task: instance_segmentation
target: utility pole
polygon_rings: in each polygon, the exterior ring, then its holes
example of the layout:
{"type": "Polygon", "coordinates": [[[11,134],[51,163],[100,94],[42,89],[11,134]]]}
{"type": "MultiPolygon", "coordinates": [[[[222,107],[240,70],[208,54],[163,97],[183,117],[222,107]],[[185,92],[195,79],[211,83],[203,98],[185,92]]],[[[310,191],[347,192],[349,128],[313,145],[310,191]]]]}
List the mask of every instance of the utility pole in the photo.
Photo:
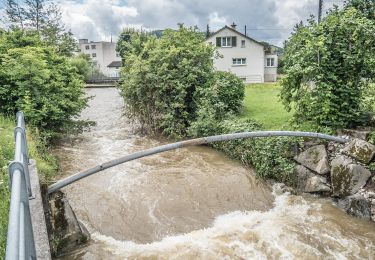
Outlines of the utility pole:
{"type": "Polygon", "coordinates": [[[319,8],[318,12],[319,10],[318,17],[318,23],[320,23],[322,15],[323,4],[323,0],[319,0],[319,8]]]}
{"type": "Polygon", "coordinates": [[[206,39],[210,37],[211,33],[210,34],[210,29],[209,24],[207,24],[206,31],[206,39]]]}

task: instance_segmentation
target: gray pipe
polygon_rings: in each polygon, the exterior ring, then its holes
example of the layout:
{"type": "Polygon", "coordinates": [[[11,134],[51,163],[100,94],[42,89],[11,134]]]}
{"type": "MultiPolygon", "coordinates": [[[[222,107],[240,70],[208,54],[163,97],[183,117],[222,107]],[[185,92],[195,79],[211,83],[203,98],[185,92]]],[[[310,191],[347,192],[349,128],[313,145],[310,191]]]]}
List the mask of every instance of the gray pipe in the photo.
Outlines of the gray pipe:
{"type": "Polygon", "coordinates": [[[281,131],[262,131],[258,132],[247,132],[212,136],[188,140],[165,145],[138,152],[116,159],[107,162],[82,172],[72,175],[53,184],[48,187],[48,195],[72,183],[96,173],[115,166],[123,163],[147,156],[167,151],[189,146],[193,146],[217,142],[247,138],[281,136],[304,137],[316,138],[323,139],[340,143],[345,143],[349,140],[343,138],[324,134],[309,132],[281,131]]]}

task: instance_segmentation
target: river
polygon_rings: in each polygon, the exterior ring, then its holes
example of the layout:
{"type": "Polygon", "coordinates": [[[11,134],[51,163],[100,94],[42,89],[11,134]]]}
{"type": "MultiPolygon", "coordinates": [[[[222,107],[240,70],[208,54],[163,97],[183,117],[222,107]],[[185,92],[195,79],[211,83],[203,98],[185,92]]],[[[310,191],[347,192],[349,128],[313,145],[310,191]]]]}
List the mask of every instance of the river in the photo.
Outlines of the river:
{"type": "MultiPolygon", "coordinates": [[[[85,225],[91,233],[91,240],[88,245],[60,259],[323,259],[375,259],[375,227],[374,223],[349,216],[337,207],[329,200],[309,195],[299,196],[282,193],[278,185],[271,186],[262,180],[256,179],[253,170],[242,166],[239,162],[228,159],[225,155],[208,147],[199,146],[180,149],[129,162],[81,180],[63,189],[77,216],[85,225]]],[[[59,159],[61,168],[59,179],[102,163],[131,153],[167,143],[166,141],[137,134],[137,130],[123,114],[123,101],[116,88],[87,89],[88,95],[93,96],[87,109],[83,111],[81,117],[98,123],[89,131],[65,140],[53,150],[59,159]]]]}

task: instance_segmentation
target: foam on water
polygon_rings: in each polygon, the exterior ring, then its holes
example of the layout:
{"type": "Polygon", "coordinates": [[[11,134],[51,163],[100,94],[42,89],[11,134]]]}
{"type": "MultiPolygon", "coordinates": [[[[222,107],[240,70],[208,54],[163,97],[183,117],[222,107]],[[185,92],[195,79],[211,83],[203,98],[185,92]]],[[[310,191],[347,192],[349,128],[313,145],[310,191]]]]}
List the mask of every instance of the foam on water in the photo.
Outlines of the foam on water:
{"type": "Polygon", "coordinates": [[[320,203],[310,203],[299,196],[295,196],[285,193],[278,196],[278,187],[274,186],[275,201],[274,206],[271,210],[265,212],[255,211],[237,211],[217,217],[211,227],[194,231],[186,234],[166,237],[160,241],[146,244],[140,244],[129,241],[120,241],[96,232],[91,236],[95,241],[103,244],[104,249],[122,258],[129,258],[190,259],[197,258],[204,259],[227,258],[254,259],[275,258],[279,259],[302,258],[314,259],[324,257],[329,259],[366,258],[372,258],[371,253],[374,249],[374,241],[370,241],[366,236],[360,237],[354,237],[343,236],[339,230],[330,227],[322,228],[320,224],[324,220],[320,214],[321,208],[320,203]],[[359,245],[366,243],[365,247],[359,245]]]}

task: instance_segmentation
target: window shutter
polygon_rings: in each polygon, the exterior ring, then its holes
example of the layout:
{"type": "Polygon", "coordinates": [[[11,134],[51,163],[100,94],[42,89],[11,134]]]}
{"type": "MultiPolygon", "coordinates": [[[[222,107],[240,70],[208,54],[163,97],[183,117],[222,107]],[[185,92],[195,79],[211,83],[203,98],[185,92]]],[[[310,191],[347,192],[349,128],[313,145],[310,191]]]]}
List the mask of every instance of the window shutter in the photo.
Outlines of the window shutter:
{"type": "Polygon", "coordinates": [[[221,37],[216,37],[216,45],[217,47],[221,47],[221,37]]]}
{"type": "Polygon", "coordinates": [[[236,47],[236,46],[237,40],[236,42],[237,38],[235,35],[233,38],[232,36],[232,46],[235,47],[236,47]]]}

